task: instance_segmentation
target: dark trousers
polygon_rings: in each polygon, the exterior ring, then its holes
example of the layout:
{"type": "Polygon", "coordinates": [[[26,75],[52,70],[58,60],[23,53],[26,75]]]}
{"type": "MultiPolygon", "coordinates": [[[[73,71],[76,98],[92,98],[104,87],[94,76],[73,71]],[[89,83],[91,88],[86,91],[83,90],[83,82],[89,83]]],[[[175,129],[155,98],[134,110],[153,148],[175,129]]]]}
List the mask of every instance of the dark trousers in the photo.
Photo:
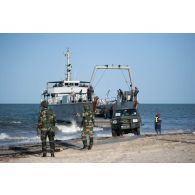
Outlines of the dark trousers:
{"type": "Polygon", "coordinates": [[[155,123],[155,130],[157,134],[161,134],[161,124],[155,123]]]}
{"type": "Polygon", "coordinates": [[[50,150],[51,154],[54,154],[55,150],[55,144],[54,140],[55,134],[53,131],[47,130],[45,131],[41,131],[41,135],[42,147],[42,151],[43,153],[47,153],[47,149],[46,144],[47,146],[46,140],[47,142],[47,136],[49,140],[50,150]]]}

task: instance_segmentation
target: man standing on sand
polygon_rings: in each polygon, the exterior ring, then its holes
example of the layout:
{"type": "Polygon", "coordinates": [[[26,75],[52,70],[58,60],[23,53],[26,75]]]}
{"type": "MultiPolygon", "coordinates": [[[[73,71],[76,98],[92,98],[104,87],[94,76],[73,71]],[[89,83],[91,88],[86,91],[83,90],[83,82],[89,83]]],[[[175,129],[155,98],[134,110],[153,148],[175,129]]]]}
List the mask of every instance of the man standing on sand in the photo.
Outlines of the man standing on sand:
{"type": "Polygon", "coordinates": [[[158,136],[158,134],[161,134],[161,122],[162,122],[160,118],[160,113],[157,113],[155,117],[155,130],[158,136]]]}
{"type": "Polygon", "coordinates": [[[82,140],[83,144],[83,148],[81,149],[86,149],[91,150],[93,145],[93,131],[94,121],[94,117],[92,111],[91,111],[89,106],[85,104],[84,109],[82,124],[80,124],[84,127],[83,128],[81,135],[82,140]],[[89,146],[87,143],[87,139],[89,139],[89,146]]]}
{"type": "Polygon", "coordinates": [[[38,122],[38,126],[37,128],[38,132],[41,136],[42,146],[42,150],[43,154],[42,157],[46,157],[47,156],[47,152],[46,143],[47,137],[49,138],[49,142],[50,146],[51,157],[56,157],[54,156],[55,148],[54,138],[55,136],[55,125],[56,121],[54,112],[52,110],[48,109],[48,104],[46,100],[45,100],[41,102],[41,110],[39,114],[38,122]]]}

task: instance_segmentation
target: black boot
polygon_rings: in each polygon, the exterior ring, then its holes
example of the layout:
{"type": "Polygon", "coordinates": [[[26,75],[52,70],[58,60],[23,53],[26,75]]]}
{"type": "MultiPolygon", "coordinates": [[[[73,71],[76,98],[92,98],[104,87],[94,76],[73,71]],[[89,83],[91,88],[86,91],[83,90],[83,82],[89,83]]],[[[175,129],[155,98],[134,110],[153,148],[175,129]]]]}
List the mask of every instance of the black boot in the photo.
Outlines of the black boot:
{"type": "Polygon", "coordinates": [[[88,148],[88,150],[91,150],[93,145],[89,145],[88,148]]]}
{"type": "Polygon", "coordinates": [[[83,150],[87,149],[87,145],[83,145],[83,149],[82,147],[83,150]]]}
{"type": "Polygon", "coordinates": [[[45,153],[43,153],[42,157],[46,157],[48,155],[45,153]]]}
{"type": "Polygon", "coordinates": [[[85,149],[87,149],[87,140],[83,140],[83,149],[82,147],[83,151],[85,149]]]}
{"type": "Polygon", "coordinates": [[[54,153],[51,153],[51,157],[55,157],[54,153]]]}
{"type": "Polygon", "coordinates": [[[90,145],[88,146],[88,150],[91,150],[93,146],[93,138],[90,138],[90,145]]]}

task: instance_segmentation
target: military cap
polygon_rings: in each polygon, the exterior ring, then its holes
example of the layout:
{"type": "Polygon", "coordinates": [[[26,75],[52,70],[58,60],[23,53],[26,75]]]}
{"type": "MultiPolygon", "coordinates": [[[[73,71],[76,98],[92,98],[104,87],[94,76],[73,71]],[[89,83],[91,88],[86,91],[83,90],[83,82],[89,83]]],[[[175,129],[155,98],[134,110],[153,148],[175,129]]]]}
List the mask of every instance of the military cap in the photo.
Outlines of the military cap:
{"type": "Polygon", "coordinates": [[[46,108],[48,107],[48,102],[45,100],[44,99],[41,103],[41,107],[46,108]]]}

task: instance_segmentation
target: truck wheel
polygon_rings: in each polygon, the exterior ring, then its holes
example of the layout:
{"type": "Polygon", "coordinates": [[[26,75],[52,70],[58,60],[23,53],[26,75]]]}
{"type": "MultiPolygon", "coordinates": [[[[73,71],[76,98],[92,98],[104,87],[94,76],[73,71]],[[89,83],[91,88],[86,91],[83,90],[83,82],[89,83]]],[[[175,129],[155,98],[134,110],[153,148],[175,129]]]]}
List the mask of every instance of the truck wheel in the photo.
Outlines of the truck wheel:
{"type": "Polygon", "coordinates": [[[121,136],[121,131],[119,129],[117,132],[117,136],[121,136]]]}
{"type": "Polygon", "coordinates": [[[136,135],[140,135],[140,128],[137,128],[136,133],[136,135]]]}
{"type": "Polygon", "coordinates": [[[112,129],[112,136],[115,137],[117,136],[116,130],[112,129]]]}

